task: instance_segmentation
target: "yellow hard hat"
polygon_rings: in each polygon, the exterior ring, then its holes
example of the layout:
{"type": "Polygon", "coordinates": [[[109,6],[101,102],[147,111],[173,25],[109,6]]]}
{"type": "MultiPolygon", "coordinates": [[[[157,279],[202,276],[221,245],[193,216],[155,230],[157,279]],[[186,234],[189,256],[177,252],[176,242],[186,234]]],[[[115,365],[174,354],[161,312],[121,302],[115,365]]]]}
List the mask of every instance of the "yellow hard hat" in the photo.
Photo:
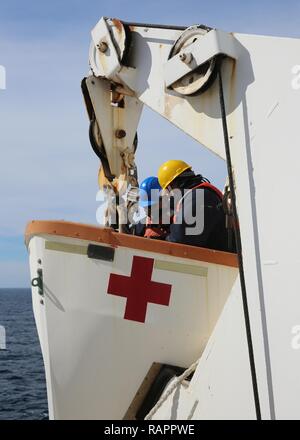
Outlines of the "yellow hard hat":
{"type": "Polygon", "coordinates": [[[193,168],[185,162],[181,160],[169,160],[161,165],[158,171],[158,179],[160,184],[163,189],[166,189],[169,184],[177,177],[181,174],[188,169],[189,169],[193,168]]]}

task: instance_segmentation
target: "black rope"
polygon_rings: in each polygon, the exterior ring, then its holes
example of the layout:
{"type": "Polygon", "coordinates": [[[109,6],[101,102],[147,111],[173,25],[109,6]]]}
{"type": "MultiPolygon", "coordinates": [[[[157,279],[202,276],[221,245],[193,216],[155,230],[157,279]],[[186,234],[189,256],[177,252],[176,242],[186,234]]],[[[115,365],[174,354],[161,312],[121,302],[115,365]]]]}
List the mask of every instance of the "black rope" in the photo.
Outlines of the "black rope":
{"type": "Polygon", "coordinates": [[[235,238],[239,267],[240,281],[242,296],[244,315],[246,330],[250,365],[256,413],[257,420],[261,420],[261,414],[257,380],[253,347],[249,314],[245,279],[243,264],[241,239],[236,205],[236,200],[232,168],[231,157],[228,133],[224,96],[221,72],[221,64],[220,64],[218,73],[219,81],[219,88],[220,104],[222,119],[223,130],[228,174],[232,205],[232,209],[235,227],[235,238]]]}

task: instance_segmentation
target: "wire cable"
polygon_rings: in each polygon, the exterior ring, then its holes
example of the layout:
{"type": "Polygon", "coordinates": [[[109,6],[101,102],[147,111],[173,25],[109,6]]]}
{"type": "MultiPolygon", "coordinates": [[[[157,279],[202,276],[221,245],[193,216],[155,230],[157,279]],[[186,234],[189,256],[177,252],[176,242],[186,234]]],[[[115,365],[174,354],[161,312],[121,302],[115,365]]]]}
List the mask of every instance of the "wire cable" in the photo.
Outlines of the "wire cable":
{"type": "Polygon", "coordinates": [[[235,236],[236,248],[238,259],[241,289],[245,324],[250,365],[254,398],[257,420],[261,420],[261,413],[256,370],[253,346],[250,321],[248,305],[247,295],[242,252],[242,246],[238,218],[236,203],[236,199],[232,167],[231,156],[228,132],[226,115],[226,111],[223,88],[221,69],[221,63],[220,63],[218,72],[219,84],[219,92],[221,113],[224,139],[229,184],[231,195],[232,209],[235,227],[235,236]]]}

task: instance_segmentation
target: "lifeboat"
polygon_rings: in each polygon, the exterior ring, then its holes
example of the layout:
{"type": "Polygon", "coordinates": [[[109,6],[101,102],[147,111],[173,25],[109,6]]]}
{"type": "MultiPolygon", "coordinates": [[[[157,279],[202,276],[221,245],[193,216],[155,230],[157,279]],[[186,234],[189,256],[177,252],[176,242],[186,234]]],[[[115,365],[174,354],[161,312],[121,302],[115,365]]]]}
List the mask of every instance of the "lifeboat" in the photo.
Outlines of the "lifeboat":
{"type": "Polygon", "coordinates": [[[237,259],[235,254],[167,242],[152,240],[114,232],[112,229],[61,221],[32,221],[27,225],[25,239],[30,259],[33,307],[45,366],[50,419],[136,419],[138,412],[145,402],[162,366],[168,366],[176,371],[182,371],[201,356],[225,303],[238,276],[237,259]]]}

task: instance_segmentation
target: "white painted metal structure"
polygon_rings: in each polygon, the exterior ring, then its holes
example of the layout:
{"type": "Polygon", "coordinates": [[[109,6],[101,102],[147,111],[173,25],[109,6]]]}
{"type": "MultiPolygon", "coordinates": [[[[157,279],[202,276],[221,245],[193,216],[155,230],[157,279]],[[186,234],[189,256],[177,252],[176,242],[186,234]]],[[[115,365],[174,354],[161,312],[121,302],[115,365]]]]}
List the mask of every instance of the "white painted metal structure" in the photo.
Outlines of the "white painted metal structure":
{"type": "MultiPolygon", "coordinates": [[[[90,55],[91,75],[86,79],[88,115],[94,114],[99,128],[101,141],[112,174],[129,180],[130,170],[134,165],[134,150],[132,146],[143,104],[147,105],[218,155],[225,158],[218,85],[213,79],[214,61],[221,54],[226,55],[221,66],[243,253],[243,258],[260,406],[263,419],[300,419],[300,352],[292,345],[293,330],[300,322],[300,297],[297,290],[300,283],[299,257],[300,241],[298,230],[300,212],[295,193],[298,181],[300,160],[298,111],[300,95],[299,67],[300,39],[281,38],[239,34],[229,34],[207,29],[198,40],[189,40],[169,59],[174,44],[183,37],[184,29],[131,24],[123,24],[117,20],[101,19],[93,31],[90,55]],[[189,96],[189,85],[200,88],[206,86],[200,95],[189,96]],[[207,66],[202,76],[196,73],[203,63],[207,66]],[[124,130],[126,135],[120,139],[115,130],[124,130]],[[114,91],[109,92],[112,83],[114,91]],[[116,106],[123,100],[122,106],[116,106]]],[[[183,392],[176,417],[211,418],[256,418],[239,283],[236,282],[205,349],[189,388],[183,392]]],[[[34,274],[37,251],[43,240],[32,237],[31,242],[31,267],[34,274]]],[[[49,279],[56,289],[61,289],[60,282],[65,286],[64,294],[68,295],[68,283],[72,281],[61,273],[56,281],[49,279]]],[[[161,417],[171,418],[174,395],[159,409],[161,417]]],[[[80,316],[87,304],[83,299],[74,306],[80,316]]],[[[36,313],[38,327],[43,328],[42,314],[36,313]]],[[[56,364],[54,376],[66,373],[56,364]]],[[[54,258],[49,256],[51,267],[59,268],[54,258]]],[[[41,335],[42,346],[47,344],[47,335],[41,335]]],[[[65,263],[69,272],[71,263],[66,257],[65,263]]],[[[184,359],[186,363],[193,360],[191,354],[184,359]]],[[[63,354],[58,349],[55,363],[63,354]]],[[[178,345],[178,359],[183,348],[178,345]]],[[[66,407],[61,414],[70,415],[66,407]]],[[[125,273],[129,268],[122,265],[122,269],[125,273]]],[[[56,401],[58,406],[61,398],[59,394],[56,401]]],[[[46,366],[48,354],[44,351],[46,366]]]]}

